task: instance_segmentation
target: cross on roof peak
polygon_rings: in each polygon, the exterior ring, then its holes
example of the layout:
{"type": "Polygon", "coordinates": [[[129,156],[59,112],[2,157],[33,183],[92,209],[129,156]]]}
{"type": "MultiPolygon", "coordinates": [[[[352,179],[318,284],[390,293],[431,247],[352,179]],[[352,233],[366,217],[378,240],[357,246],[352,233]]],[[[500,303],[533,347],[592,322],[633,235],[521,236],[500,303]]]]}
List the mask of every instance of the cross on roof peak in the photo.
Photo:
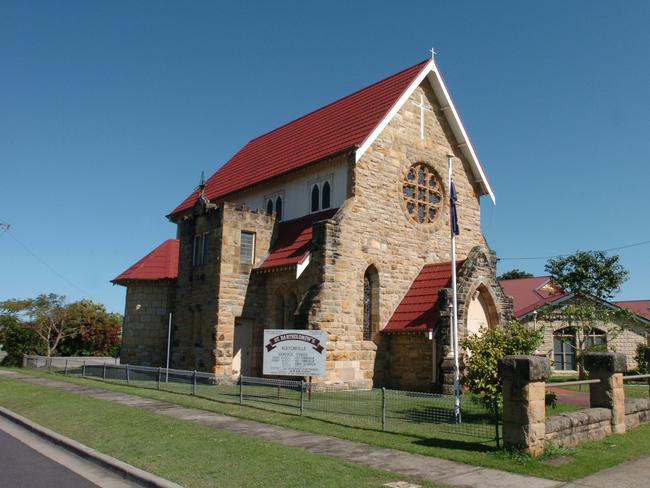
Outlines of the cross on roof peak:
{"type": "Polygon", "coordinates": [[[435,60],[435,55],[438,54],[433,47],[430,50],[431,55],[431,59],[434,60],[435,60]]]}

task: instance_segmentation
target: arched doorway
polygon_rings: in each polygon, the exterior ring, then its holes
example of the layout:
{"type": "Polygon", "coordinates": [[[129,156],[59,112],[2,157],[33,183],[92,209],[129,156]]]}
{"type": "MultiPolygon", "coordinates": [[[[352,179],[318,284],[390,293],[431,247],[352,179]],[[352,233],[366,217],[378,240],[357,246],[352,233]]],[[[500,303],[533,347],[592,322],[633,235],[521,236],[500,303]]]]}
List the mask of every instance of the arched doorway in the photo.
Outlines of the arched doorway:
{"type": "Polygon", "coordinates": [[[479,285],[471,295],[466,312],[466,337],[472,335],[478,334],[481,328],[492,328],[498,324],[498,316],[495,303],[492,296],[484,285],[479,285]]]}

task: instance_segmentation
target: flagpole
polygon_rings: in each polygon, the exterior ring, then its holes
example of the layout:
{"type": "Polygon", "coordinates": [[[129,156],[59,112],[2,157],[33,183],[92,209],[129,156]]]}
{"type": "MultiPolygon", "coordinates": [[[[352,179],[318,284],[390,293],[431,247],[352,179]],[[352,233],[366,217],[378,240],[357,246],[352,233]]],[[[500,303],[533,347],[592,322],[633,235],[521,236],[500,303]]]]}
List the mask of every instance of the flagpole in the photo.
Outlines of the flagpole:
{"type": "MultiPolygon", "coordinates": [[[[451,208],[450,209],[451,259],[452,289],[452,313],[451,334],[454,364],[454,372],[453,383],[454,389],[454,414],[457,422],[461,422],[460,397],[458,339],[458,324],[457,301],[456,248],[455,240],[457,231],[453,228],[451,208]]],[[[450,205],[455,205],[455,201],[451,200],[456,197],[452,193],[453,177],[453,155],[448,153],[448,178],[449,176],[448,186],[450,193],[450,205]]]]}

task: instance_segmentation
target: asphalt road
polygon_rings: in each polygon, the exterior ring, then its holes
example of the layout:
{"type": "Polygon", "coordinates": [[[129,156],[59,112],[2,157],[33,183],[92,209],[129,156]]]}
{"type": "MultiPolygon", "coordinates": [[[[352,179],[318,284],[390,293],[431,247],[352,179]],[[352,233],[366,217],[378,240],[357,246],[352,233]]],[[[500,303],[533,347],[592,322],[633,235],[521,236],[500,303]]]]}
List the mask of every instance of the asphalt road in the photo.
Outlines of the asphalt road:
{"type": "Polygon", "coordinates": [[[0,430],[0,487],[15,488],[98,488],[96,485],[66,468],[35,451],[13,437],[0,430]]]}

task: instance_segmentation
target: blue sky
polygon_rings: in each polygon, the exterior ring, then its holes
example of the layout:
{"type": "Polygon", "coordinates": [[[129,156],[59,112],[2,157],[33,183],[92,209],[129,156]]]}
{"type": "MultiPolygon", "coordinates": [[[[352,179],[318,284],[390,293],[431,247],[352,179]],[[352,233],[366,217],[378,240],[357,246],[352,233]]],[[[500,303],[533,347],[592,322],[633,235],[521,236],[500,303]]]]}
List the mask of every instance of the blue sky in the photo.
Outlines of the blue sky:
{"type": "MultiPolygon", "coordinates": [[[[603,249],[649,240],[650,116],[650,1],[442,2],[334,1],[322,2],[37,2],[4,0],[0,6],[0,221],[11,223],[11,231],[0,236],[0,299],[56,292],[72,300],[87,296],[122,312],[125,291],[108,281],[165,239],[175,236],[175,228],[163,217],[197,185],[202,169],[209,175],[249,139],[427,57],[432,45],[447,83],[497,194],[497,205],[483,201],[483,227],[489,242],[502,258],[544,256],[584,249],[603,249]]],[[[623,299],[650,298],[650,244],[619,251],[630,276],[620,295],[623,299]]],[[[544,260],[503,260],[500,271],[516,267],[542,274],[544,260]]]]}

